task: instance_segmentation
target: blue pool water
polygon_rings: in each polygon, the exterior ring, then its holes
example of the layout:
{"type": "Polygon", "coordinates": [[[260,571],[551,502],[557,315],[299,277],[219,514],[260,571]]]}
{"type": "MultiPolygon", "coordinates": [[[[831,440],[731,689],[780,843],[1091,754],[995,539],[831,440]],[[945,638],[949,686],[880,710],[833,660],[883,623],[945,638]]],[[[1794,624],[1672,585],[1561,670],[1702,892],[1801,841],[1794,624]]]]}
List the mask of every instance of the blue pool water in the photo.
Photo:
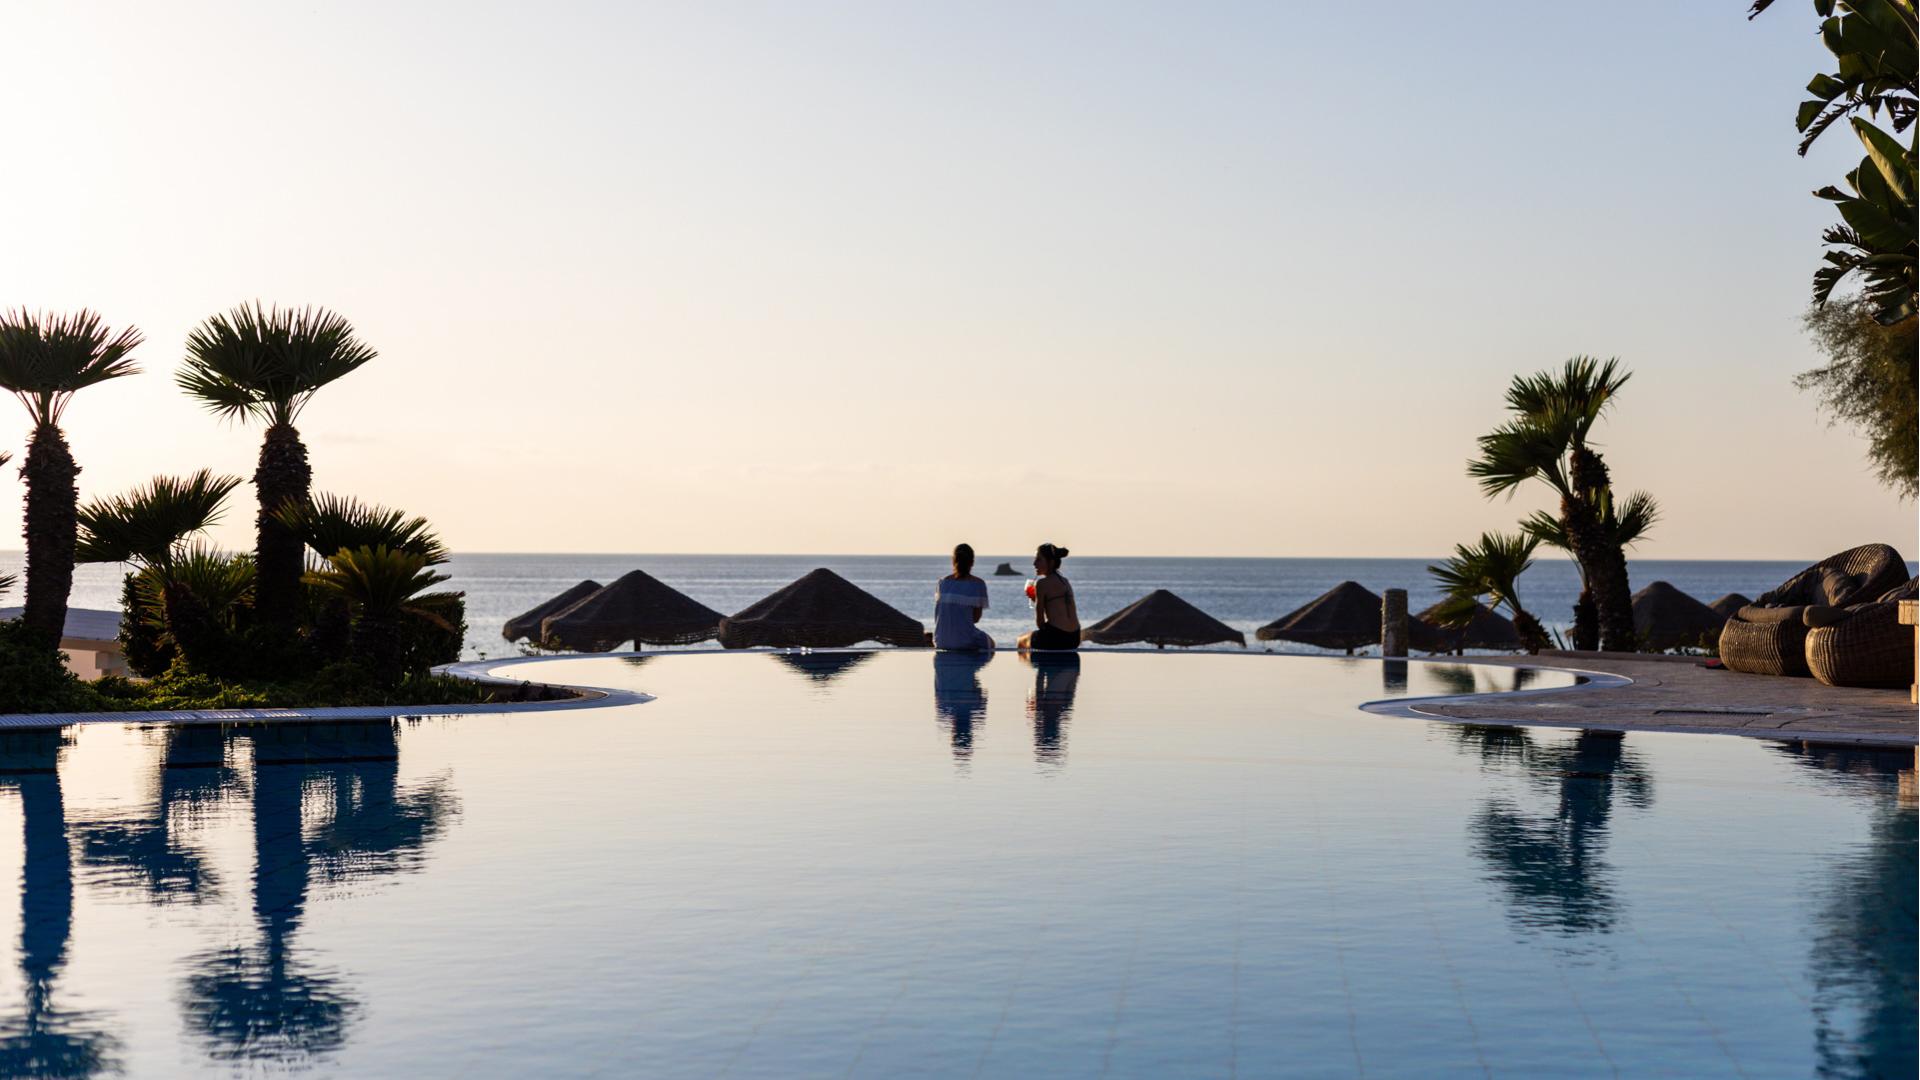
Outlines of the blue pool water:
{"type": "MultiPolygon", "coordinates": [[[[19,867],[20,903],[0,905],[0,939],[17,944],[0,973],[0,1075],[165,1075],[296,1072],[357,1077],[710,1076],[1912,1076],[1915,1062],[1915,808],[1898,775],[1914,754],[1785,746],[1735,738],[1469,727],[1360,713],[1355,704],[1386,696],[1513,688],[1507,669],[1318,658],[1107,653],[1038,661],[896,653],[558,659],[509,670],[657,694],[649,704],[374,723],[166,729],[105,725],[0,738],[0,874],[19,867]]],[[[1519,673],[1529,687],[1565,685],[1565,674],[1519,673]]]]}

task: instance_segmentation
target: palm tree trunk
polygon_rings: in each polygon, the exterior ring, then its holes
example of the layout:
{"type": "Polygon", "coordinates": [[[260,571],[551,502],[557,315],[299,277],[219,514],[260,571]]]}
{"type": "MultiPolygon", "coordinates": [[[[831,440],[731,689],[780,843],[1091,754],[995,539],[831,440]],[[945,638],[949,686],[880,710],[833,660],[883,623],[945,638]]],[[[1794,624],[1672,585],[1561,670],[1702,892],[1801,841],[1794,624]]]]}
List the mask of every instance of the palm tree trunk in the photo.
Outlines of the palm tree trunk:
{"type": "Polygon", "coordinates": [[[164,602],[158,612],[150,610],[150,595],[159,585],[143,585],[143,580],[158,581],[149,577],[153,571],[143,570],[125,575],[122,593],[122,619],[119,638],[128,668],[139,676],[150,678],[163,674],[173,661],[175,649],[153,622],[156,616],[164,623],[164,602]]]}
{"type": "Polygon", "coordinates": [[[1580,601],[1576,602],[1572,632],[1572,645],[1575,650],[1592,651],[1599,648],[1599,625],[1591,605],[1591,582],[1593,578],[1593,549],[1597,522],[1593,520],[1592,508],[1582,500],[1563,494],[1560,510],[1561,525],[1571,552],[1580,569],[1583,585],[1580,601]],[[1582,603],[1587,604],[1586,616],[1583,620],[1582,603]]]}
{"type": "Polygon", "coordinates": [[[1572,633],[1574,649],[1591,651],[1599,647],[1599,626],[1597,610],[1591,587],[1584,583],[1575,603],[1572,633]]]}
{"type": "Polygon", "coordinates": [[[381,687],[391,687],[400,682],[403,671],[401,652],[400,628],[393,619],[362,611],[352,631],[354,649],[375,684],[381,687]]]}
{"type": "Polygon", "coordinates": [[[1544,627],[1534,615],[1514,605],[1514,624],[1522,647],[1528,654],[1536,654],[1549,645],[1551,641],[1544,627]]]}
{"type": "Polygon", "coordinates": [[[1570,453],[1570,481],[1584,497],[1588,510],[1590,557],[1582,560],[1589,570],[1587,578],[1597,610],[1601,648],[1608,651],[1633,652],[1636,648],[1631,607],[1631,592],[1623,547],[1612,536],[1599,517],[1599,506],[1611,493],[1610,474],[1601,456],[1584,445],[1576,445],[1570,453]]]}
{"type": "Polygon", "coordinates": [[[259,506],[257,519],[255,609],[257,622],[291,633],[299,620],[304,556],[302,540],[272,516],[283,505],[305,503],[310,497],[311,473],[305,448],[293,426],[278,422],[267,429],[254,476],[259,506]]]}
{"type": "Polygon", "coordinates": [[[1608,543],[1602,546],[1593,578],[1600,626],[1602,648],[1608,651],[1631,652],[1638,650],[1631,605],[1631,592],[1624,550],[1617,543],[1608,543]]]}
{"type": "Polygon", "coordinates": [[[62,638],[73,574],[77,528],[77,467],[64,436],[56,426],[46,424],[35,427],[21,472],[27,487],[25,508],[26,578],[24,622],[57,642],[62,638]]]}

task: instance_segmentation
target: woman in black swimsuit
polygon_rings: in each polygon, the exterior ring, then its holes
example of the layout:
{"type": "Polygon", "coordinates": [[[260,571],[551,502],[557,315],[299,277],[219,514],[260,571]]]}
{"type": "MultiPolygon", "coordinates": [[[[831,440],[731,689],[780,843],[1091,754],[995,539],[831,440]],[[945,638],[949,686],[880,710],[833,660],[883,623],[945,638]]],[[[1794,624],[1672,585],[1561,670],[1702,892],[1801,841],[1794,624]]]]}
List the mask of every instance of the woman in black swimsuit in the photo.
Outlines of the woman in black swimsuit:
{"type": "Polygon", "coordinates": [[[1035,584],[1034,608],[1036,629],[1018,639],[1019,649],[1073,650],[1079,648],[1081,628],[1071,583],[1060,573],[1060,564],[1069,554],[1068,549],[1043,542],[1037,550],[1033,565],[1039,577],[1035,584]]]}

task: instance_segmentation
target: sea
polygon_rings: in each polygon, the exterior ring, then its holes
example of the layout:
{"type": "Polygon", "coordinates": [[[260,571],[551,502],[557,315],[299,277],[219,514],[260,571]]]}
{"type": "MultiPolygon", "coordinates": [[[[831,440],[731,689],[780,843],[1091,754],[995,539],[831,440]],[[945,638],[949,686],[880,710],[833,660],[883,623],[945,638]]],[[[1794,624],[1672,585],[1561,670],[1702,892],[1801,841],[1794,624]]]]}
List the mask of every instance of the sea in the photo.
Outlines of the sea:
{"type": "MultiPolygon", "coordinates": [[[[441,570],[450,576],[444,587],[465,592],[468,629],[464,651],[467,659],[490,659],[532,652],[500,637],[504,622],[586,578],[605,583],[638,568],[722,613],[737,612],[815,568],[825,566],[931,627],[935,582],[950,569],[945,553],[920,555],[469,554],[457,555],[441,570]]],[[[1254,640],[1253,630],[1298,608],[1343,581],[1353,580],[1377,593],[1395,587],[1408,589],[1410,610],[1417,612],[1441,597],[1426,568],[1439,559],[1071,557],[1063,569],[1075,587],[1082,620],[1089,624],[1159,588],[1168,589],[1229,625],[1246,632],[1250,649],[1315,653],[1312,647],[1254,640]]],[[[1782,582],[1812,561],[1632,560],[1632,588],[1663,580],[1706,603],[1733,591],[1752,598],[1782,582]]],[[[1030,608],[1022,589],[1033,573],[1030,554],[1001,553],[980,555],[975,572],[989,583],[990,606],[980,625],[1004,646],[1031,627],[1030,608]],[[995,576],[1001,562],[1012,566],[1013,575],[995,576]]],[[[1520,601],[1553,631],[1567,634],[1580,581],[1573,563],[1560,557],[1541,557],[1519,582],[1520,601]]],[[[79,566],[70,601],[75,607],[118,608],[122,567],[79,566]]],[[[20,553],[0,553],[0,574],[20,572],[20,553]]],[[[18,584],[0,602],[21,603],[18,584]]]]}

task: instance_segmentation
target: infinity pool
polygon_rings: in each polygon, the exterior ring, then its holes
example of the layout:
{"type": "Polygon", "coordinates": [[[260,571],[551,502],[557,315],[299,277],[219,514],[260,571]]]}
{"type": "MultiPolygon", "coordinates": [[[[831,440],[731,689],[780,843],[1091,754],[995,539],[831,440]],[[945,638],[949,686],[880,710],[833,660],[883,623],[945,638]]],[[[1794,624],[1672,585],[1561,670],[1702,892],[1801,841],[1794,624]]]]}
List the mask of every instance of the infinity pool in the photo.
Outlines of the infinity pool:
{"type": "Polygon", "coordinates": [[[1457,726],[1361,713],[1356,704],[1381,697],[1565,685],[1568,675],[1442,664],[1220,655],[1093,654],[1040,661],[895,653],[561,659],[508,669],[512,675],[644,690],[655,702],[533,714],[217,729],[90,726],[55,735],[10,734],[0,746],[0,867],[21,867],[19,904],[0,905],[0,932],[18,948],[0,976],[0,1076],[308,1072],[359,1077],[546,1076],[1453,1076],[1910,1077],[1915,1073],[1915,805],[1897,775],[1914,753],[1796,747],[1732,738],[1457,726]]]}

